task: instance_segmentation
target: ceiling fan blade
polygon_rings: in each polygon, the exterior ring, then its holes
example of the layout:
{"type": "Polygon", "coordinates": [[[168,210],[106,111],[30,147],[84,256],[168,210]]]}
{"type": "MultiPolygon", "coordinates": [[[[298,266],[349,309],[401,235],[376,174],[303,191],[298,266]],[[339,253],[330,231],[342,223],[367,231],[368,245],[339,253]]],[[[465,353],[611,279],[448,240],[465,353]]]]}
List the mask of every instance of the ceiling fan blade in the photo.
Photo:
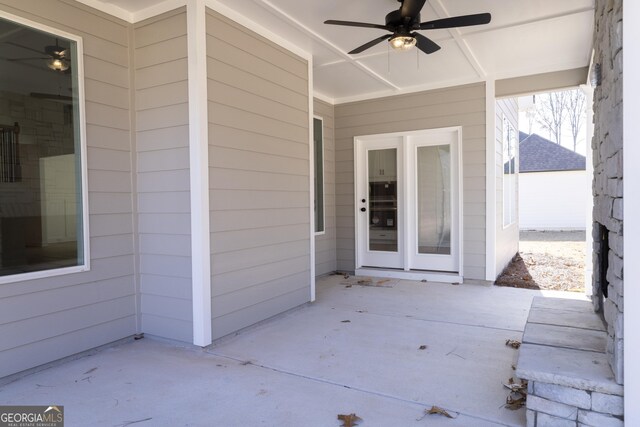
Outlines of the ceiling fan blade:
{"type": "Polygon", "coordinates": [[[26,58],[6,58],[7,61],[15,61],[34,60],[45,60],[52,59],[49,57],[30,57],[26,58]]]}
{"type": "Polygon", "coordinates": [[[26,46],[13,42],[8,41],[4,43],[7,44],[14,46],[15,47],[16,47],[34,52],[42,55],[46,54],[47,53],[40,50],[39,50],[26,46]]]}
{"type": "Polygon", "coordinates": [[[324,22],[325,24],[336,25],[355,27],[373,28],[387,30],[387,27],[383,25],[377,24],[366,23],[350,21],[332,20],[328,20],[324,22]]]}
{"type": "Polygon", "coordinates": [[[356,48],[349,52],[349,54],[357,54],[362,52],[380,43],[385,40],[387,40],[393,35],[391,34],[387,34],[382,36],[364,44],[363,45],[356,48]]]}
{"type": "Polygon", "coordinates": [[[422,9],[426,1],[427,0],[404,0],[401,5],[400,12],[402,18],[412,18],[418,16],[422,9]]]}
{"type": "Polygon", "coordinates": [[[441,47],[430,39],[426,37],[421,34],[415,32],[411,34],[417,41],[416,46],[422,51],[426,54],[430,54],[435,52],[441,49],[441,47]]]}
{"type": "Polygon", "coordinates": [[[456,27],[461,27],[479,25],[488,24],[491,20],[491,13],[482,13],[480,14],[466,15],[447,18],[421,23],[420,26],[420,30],[440,29],[444,29],[456,27]]]}

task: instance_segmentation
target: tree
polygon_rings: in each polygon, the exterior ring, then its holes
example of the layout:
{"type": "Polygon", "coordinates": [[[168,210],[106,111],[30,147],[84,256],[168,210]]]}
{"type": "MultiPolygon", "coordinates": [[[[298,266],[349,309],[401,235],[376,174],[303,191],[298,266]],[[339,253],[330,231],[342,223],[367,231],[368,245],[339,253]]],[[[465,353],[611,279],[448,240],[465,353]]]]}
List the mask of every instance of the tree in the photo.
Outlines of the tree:
{"type": "Polygon", "coordinates": [[[539,124],[548,131],[551,139],[560,145],[561,140],[562,128],[565,118],[567,109],[568,97],[567,92],[554,92],[547,94],[540,95],[536,98],[540,101],[537,107],[537,119],[539,124]]]}
{"type": "Polygon", "coordinates": [[[568,121],[570,126],[573,139],[573,150],[576,151],[578,134],[582,126],[582,123],[585,117],[585,108],[586,98],[584,94],[581,90],[576,89],[568,92],[566,108],[568,121]]]}

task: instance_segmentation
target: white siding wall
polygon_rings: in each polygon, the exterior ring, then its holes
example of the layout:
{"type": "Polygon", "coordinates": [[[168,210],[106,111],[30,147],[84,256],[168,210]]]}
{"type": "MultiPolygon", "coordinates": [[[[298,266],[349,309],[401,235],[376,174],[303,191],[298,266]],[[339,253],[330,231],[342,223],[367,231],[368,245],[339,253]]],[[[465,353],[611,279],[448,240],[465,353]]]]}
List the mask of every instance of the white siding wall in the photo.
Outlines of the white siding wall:
{"type": "Polygon", "coordinates": [[[0,377],[33,367],[127,337],[136,332],[136,303],[134,275],[131,154],[129,47],[128,24],[75,2],[52,0],[42,1],[0,0],[0,8],[7,12],[81,36],[84,42],[87,136],[89,208],[91,271],[51,278],[0,285],[0,377]]]}
{"type": "Polygon", "coordinates": [[[590,186],[590,180],[585,171],[563,171],[561,172],[536,172],[520,174],[520,188],[519,211],[521,229],[549,230],[560,229],[586,229],[587,198],[589,194],[584,190],[590,186]]]}
{"type": "Polygon", "coordinates": [[[321,235],[317,235],[315,239],[316,276],[320,276],[333,272],[337,269],[336,244],[335,189],[335,150],[334,127],[334,106],[326,103],[314,98],[314,114],[323,118],[324,156],[324,173],[325,233],[321,235]]]}
{"type": "MultiPolygon", "coordinates": [[[[504,208],[503,203],[503,175],[504,167],[503,150],[504,146],[503,133],[503,116],[506,116],[508,120],[512,123],[516,130],[518,129],[518,107],[516,98],[500,99],[496,103],[496,188],[496,271],[499,275],[517,252],[519,247],[519,228],[516,214],[516,221],[507,227],[504,227],[503,218],[503,212],[504,208]]],[[[516,173],[516,205],[518,206],[517,202],[519,193],[518,187],[519,175],[516,173]]],[[[516,156],[516,172],[519,161],[518,153],[516,156]]]]}
{"type": "Polygon", "coordinates": [[[242,26],[208,9],[207,14],[207,55],[209,132],[210,216],[212,258],[212,332],[215,339],[309,301],[310,297],[310,226],[309,103],[307,62],[242,26]]]}
{"type": "Polygon", "coordinates": [[[135,24],[135,91],[136,115],[137,189],[142,330],[146,333],[192,343],[190,189],[189,164],[186,14],[182,8],[135,24]]]}
{"type": "Polygon", "coordinates": [[[485,88],[484,83],[462,86],[338,105],[335,107],[336,177],[336,206],[337,266],[339,270],[353,271],[355,267],[354,214],[354,136],[458,126],[462,126],[463,192],[463,247],[464,255],[463,276],[468,279],[485,280],[486,246],[485,240],[486,206],[485,130],[486,120],[485,88]]]}

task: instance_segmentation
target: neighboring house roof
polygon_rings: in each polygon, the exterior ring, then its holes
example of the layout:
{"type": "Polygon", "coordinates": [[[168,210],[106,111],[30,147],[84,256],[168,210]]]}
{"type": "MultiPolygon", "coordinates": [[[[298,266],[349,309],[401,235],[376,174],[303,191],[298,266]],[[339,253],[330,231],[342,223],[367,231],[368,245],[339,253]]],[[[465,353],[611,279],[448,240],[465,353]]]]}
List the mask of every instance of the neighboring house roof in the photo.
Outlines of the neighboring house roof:
{"type": "Polygon", "coordinates": [[[526,133],[520,132],[519,157],[519,172],[569,171],[574,170],[586,170],[586,157],[577,153],[536,134],[527,135],[526,133]]]}
{"type": "Polygon", "coordinates": [[[524,132],[520,131],[519,132],[519,142],[521,142],[525,139],[530,136],[530,135],[524,132]]]}

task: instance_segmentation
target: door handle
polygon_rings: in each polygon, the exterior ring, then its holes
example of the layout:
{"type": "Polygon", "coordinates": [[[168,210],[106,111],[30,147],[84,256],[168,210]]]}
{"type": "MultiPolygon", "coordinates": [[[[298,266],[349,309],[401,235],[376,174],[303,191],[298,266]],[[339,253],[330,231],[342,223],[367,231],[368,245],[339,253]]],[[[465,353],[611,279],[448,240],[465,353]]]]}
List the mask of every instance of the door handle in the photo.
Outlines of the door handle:
{"type": "Polygon", "coordinates": [[[360,212],[366,212],[366,208],[364,207],[363,206],[360,210],[362,211],[360,212]]]}

